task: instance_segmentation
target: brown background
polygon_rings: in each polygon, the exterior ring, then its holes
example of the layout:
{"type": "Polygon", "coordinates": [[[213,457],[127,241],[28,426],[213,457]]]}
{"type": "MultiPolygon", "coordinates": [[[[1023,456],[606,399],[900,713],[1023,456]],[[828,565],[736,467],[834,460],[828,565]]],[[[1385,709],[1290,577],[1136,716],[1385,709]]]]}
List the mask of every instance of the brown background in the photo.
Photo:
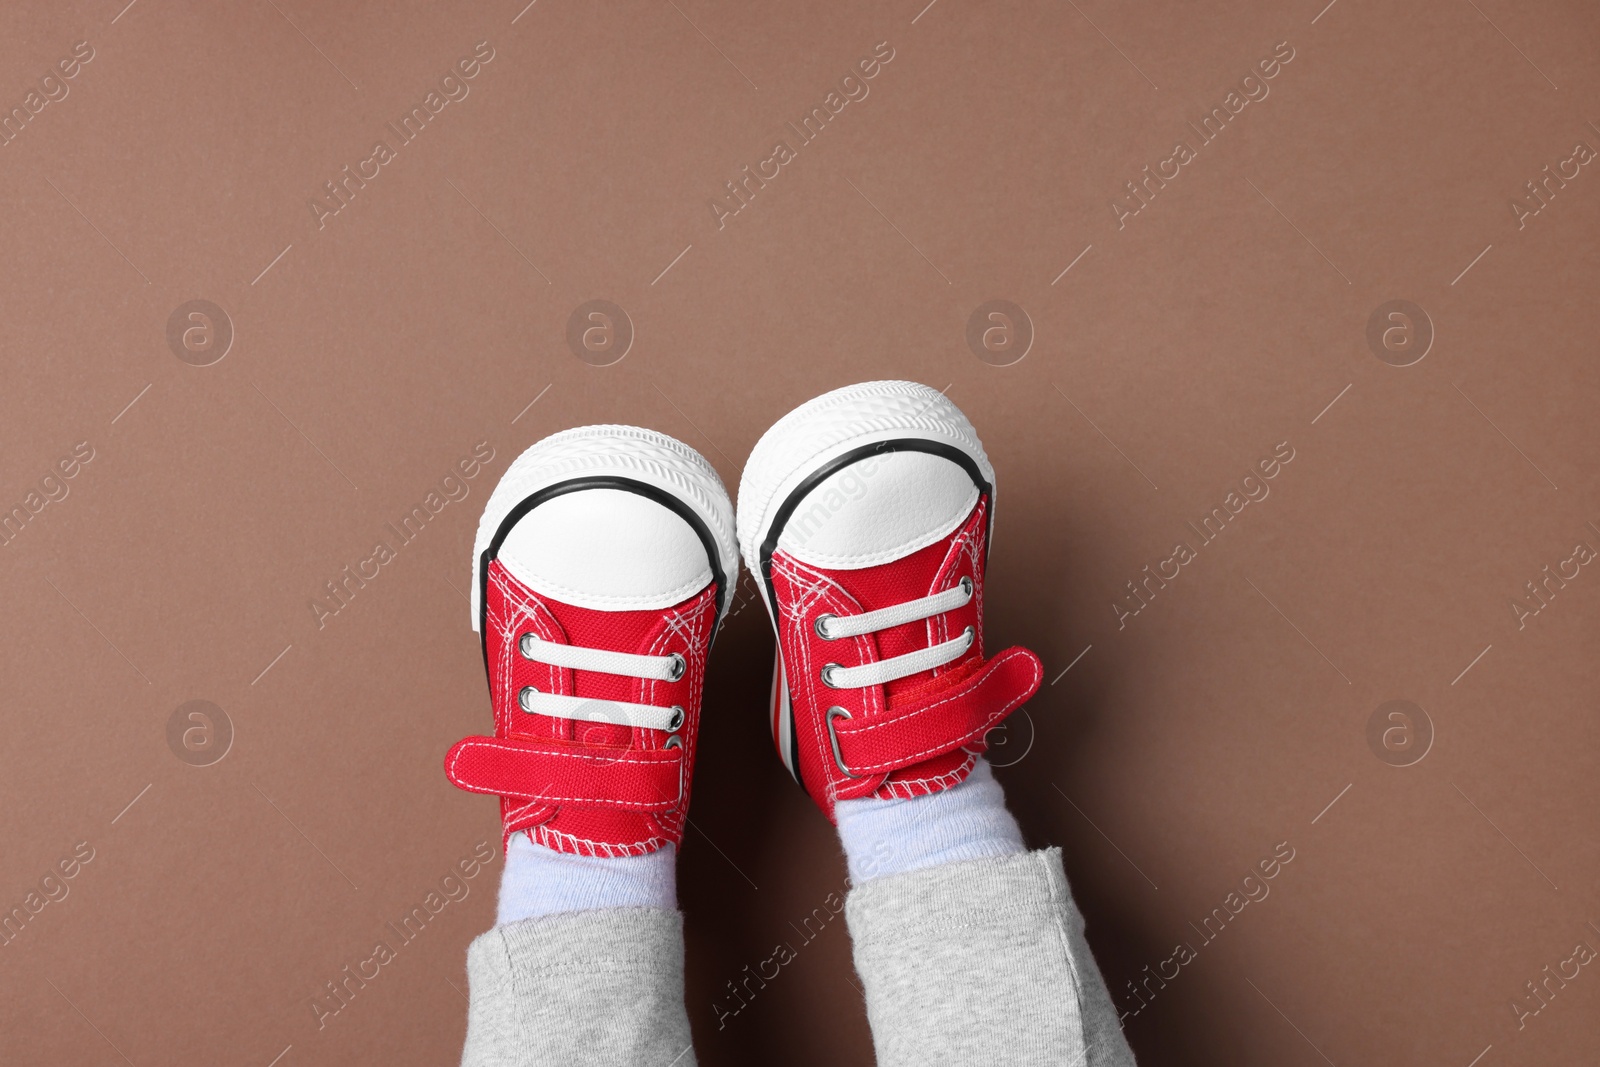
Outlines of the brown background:
{"type": "MultiPolygon", "coordinates": [[[[1511,999],[1583,941],[1600,948],[1595,709],[1600,573],[1587,566],[1520,629],[1510,600],[1583,541],[1600,548],[1596,346],[1600,174],[1591,163],[1519,230],[1509,200],[1582,141],[1600,148],[1600,20],[1592,4],[1456,0],[1131,5],[1114,0],[755,5],[726,2],[390,4],[97,2],[11,5],[0,19],[0,107],[13,108],[80,39],[95,57],[0,155],[5,257],[0,286],[0,504],[15,505],[80,441],[95,457],[0,553],[5,908],[16,906],[78,841],[95,857],[0,953],[0,1059],[7,1063],[437,1064],[457,1057],[464,1027],[464,945],[491,923],[498,861],[320,1031],[311,1001],[482,840],[499,841],[493,803],[450,789],[439,767],[445,747],[489,718],[465,597],[472,532],[492,481],[536,438],[583,422],[628,421],[676,434],[705,453],[731,487],[761,430],[797,402],[852,381],[903,376],[946,387],[981,431],[1001,479],[989,646],[1028,642],[1053,678],[1004,741],[1001,776],[1032,843],[1059,843],[1118,1006],[1140,1008],[1127,983],[1161,961],[1281,841],[1296,859],[1126,1025],[1142,1064],[1579,1064],[1600,1042],[1600,971],[1588,966],[1519,1030],[1511,999]],[[482,40],[496,57],[345,209],[319,226],[307,203],[482,40]],[[721,231],[707,203],[882,40],[895,59],[721,231]],[[1283,40],[1296,56],[1230,127],[1121,230],[1110,203],[1283,40]],[[319,627],[310,601],[485,439],[495,458],[350,604],[319,627]],[[1295,460],[1124,629],[1110,605],[1283,440],[1295,460]],[[1425,360],[1401,369],[1378,360],[1364,336],[1373,309],[1401,297],[1422,306],[1438,334],[1425,360]],[[638,334],[624,360],[599,369],[567,350],[567,316],[595,297],[622,305],[638,334]],[[967,317],[992,297],[1024,307],[1037,334],[1026,359],[996,368],[967,349],[967,317]],[[219,304],[236,333],[226,358],[205,368],[176,359],[166,321],[191,298],[219,304]],[[1396,768],[1367,743],[1368,718],[1391,698],[1420,704],[1436,735],[1422,762],[1396,768]],[[235,734],[222,761],[195,767],[168,746],[167,721],[190,699],[220,706],[235,734]]],[[[718,640],[681,884],[688,931],[689,1006],[702,1063],[870,1063],[870,1046],[842,923],[832,926],[720,1030],[714,1003],[844,879],[832,831],[780,770],[763,723],[772,641],[759,609],[745,607],[718,640]]]]}

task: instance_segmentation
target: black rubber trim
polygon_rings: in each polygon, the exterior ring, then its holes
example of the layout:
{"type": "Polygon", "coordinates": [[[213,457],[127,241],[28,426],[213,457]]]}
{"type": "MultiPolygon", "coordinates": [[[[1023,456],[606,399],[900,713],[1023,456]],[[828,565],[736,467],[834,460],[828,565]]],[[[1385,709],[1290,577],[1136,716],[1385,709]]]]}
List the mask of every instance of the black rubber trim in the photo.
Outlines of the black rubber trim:
{"type": "MultiPolygon", "coordinates": [[[[761,580],[766,588],[766,600],[776,634],[778,627],[775,591],[771,577],[771,559],[783,528],[802,500],[825,479],[845,467],[868,457],[896,452],[921,452],[936,455],[954,462],[966,471],[985,499],[993,502],[993,485],[985,480],[975,460],[965,451],[947,443],[913,438],[903,438],[876,442],[846,452],[818,468],[801,481],[779,507],[760,546],[758,560],[761,580]]],[[[797,728],[791,706],[789,715],[790,749],[796,765],[790,772],[800,784],[797,728]]],[[[985,555],[992,535],[993,510],[991,505],[989,512],[989,527],[985,540],[985,555]]]]}
{"type": "Polygon", "coordinates": [[[501,545],[517,522],[537,506],[569,493],[595,489],[610,489],[631,492],[663,505],[685,520],[695,532],[705,549],[712,570],[716,596],[712,634],[716,633],[722,617],[724,592],[728,587],[717,541],[707,525],[688,503],[677,496],[654,485],[624,477],[606,475],[580,477],[554,483],[526,497],[506,514],[479,560],[478,573],[480,599],[479,614],[480,643],[487,675],[489,668],[487,653],[487,592],[489,563],[496,558],[501,545]]]}

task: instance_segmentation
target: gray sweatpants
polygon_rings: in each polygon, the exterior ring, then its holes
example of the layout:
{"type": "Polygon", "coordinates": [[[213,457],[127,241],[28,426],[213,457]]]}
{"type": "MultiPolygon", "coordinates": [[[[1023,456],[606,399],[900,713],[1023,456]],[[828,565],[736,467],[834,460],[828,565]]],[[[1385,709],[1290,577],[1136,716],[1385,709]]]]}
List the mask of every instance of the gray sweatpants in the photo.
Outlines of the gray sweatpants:
{"type": "MultiPolygon", "coordinates": [[[[845,912],[880,1067],[922,1067],[927,1064],[1058,1065],[1062,1067],[1126,1067],[1134,1062],[1106,988],[1083,937],[1084,921],[1069,893],[1057,848],[997,859],[964,862],[874,879],[849,892],[845,912]]],[[[637,908],[578,912],[500,925],[474,940],[467,955],[471,998],[463,1067],[523,1067],[527,1065],[689,1067],[695,1062],[683,995],[683,924],[678,911],[637,908]]]]}

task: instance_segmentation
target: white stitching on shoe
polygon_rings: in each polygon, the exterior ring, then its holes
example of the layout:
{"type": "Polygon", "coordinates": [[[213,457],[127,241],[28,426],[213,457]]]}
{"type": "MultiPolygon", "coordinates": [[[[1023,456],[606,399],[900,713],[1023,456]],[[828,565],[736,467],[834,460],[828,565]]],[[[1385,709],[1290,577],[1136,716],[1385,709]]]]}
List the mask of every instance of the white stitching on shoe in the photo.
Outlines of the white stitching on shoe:
{"type": "Polygon", "coordinates": [[[909,779],[891,780],[879,788],[890,790],[892,794],[901,796],[907,799],[951,787],[964,779],[975,765],[977,758],[976,754],[968,752],[966,759],[960,767],[939,775],[909,779]],[[928,786],[931,783],[938,783],[937,788],[915,788],[928,786]]]}
{"type": "MultiPolygon", "coordinates": [[[[1016,659],[1017,655],[1003,653],[992,661],[990,667],[980,672],[949,697],[930,705],[894,717],[870,721],[857,732],[864,733],[882,726],[894,724],[924,713],[952,700],[960,699],[993,673],[994,668],[1006,662],[1016,659]]],[[[905,756],[897,757],[894,763],[866,765],[856,769],[862,774],[892,770],[895,764],[907,759],[916,759],[949,750],[941,745],[905,756]]],[[[1010,701],[1001,710],[990,717],[990,727],[985,727],[984,732],[1015,708],[1026,701],[1026,697],[1010,701]]],[[[1042,669],[1036,665],[1032,668],[1033,686],[1042,680],[1042,669]]]]}
{"type": "MultiPolygon", "coordinates": [[[[800,562],[784,557],[774,557],[772,567],[774,578],[781,578],[804,591],[804,598],[795,598],[796,611],[788,612],[792,640],[799,645],[801,677],[810,678],[815,674],[803,619],[811,606],[819,602],[832,609],[859,609],[860,605],[831,579],[800,562]]],[[[808,703],[810,728],[815,752],[828,744],[814,698],[814,686],[808,684],[798,695],[808,703]]],[[[863,713],[869,714],[883,709],[881,686],[855,691],[864,706],[863,713]]],[[[825,793],[830,805],[835,801],[841,784],[847,781],[833,769],[825,769],[825,793]]],[[[865,635],[847,639],[856,643],[859,657],[865,661],[873,652],[870,638],[865,635]]],[[[791,701],[797,694],[791,689],[791,701]]]]}
{"type": "Polygon", "coordinates": [[[655,835],[640,841],[622,844],[595,841],[577,837],[542,824],[527,828],[541,839],[539,843],[558,851],[573,851],[578,855],[610,857],[641,855],[673,842],[655,835]],[[567,844],[568,848],[561,848],[562,844],[567,844]]]}

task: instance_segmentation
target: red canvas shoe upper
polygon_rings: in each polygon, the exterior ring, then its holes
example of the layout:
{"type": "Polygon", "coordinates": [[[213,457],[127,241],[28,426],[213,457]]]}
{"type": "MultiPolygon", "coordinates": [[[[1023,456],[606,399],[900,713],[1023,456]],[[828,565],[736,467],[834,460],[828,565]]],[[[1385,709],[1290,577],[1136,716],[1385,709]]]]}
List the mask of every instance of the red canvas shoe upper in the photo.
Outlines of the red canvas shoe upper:
{"type": "Polygon", "coordinates": [[[970,421],[942,392],[912,381],[877,381],[837,389],[796,407],[762,435],[746,464],[739,489],[738,532],[742,557],[758,582],[776,633],[779,653],[773,688],[772,728],[783,763],[831,819],[838,799],[910,797],[946,789],[965,779],[986,747],[985,735],[1037,691],[1043,670],[1035,654],[1019,647],[984,657],[984,584],[994,505],[994,471],[970,421]]]}
{"type": "Polygon", "coordinates": [[[716,594],[711,586],[668,610],[596,611],[538,596],[495,561],[488,566],[485,649],[495,721],[495,738],[469,737],[452,748],[445,761],[448,778],[464,790],[500,795],[504,835],[527,829],[534,841],[555,850],[590,855],[638,855],[681,840],[697,736],[706,657],[716,613],[716,594]],[[581,650],[609,650],[663,661],[661,677],[649,678],[559,666],[560,652],[549,645],[581,650]],[[613,723],[617,702],[638,706],[637,721],[644,722],[653,708],[662,716],[655,726],[613,723]],[[533,712],[541,696],[568,697],[571,717],[533,712]],[[526,644],[529,636],[548,647],[526,644]]]}
{"type": "Polygon", "coordinates": [[[775,598],[783,677],[776,697],[773,723],[780,752],[793,745],[791,769],[831,819],[835,801],[868,796],[909,797],[945,789],[964,779],[986,747],[984,735],[1036,692],[1043,672],[1038,658],[1025,648],[1011,648],[985,660],[982,650],[984,568],[988,525],[988,498],[981,496],[968,517],[949,536],[897,560],[864,569],[831,570],[809,565],[779,549],[770,556],[771,589],[775,598]],[[792,718],[792,737],[781,736],[785,688],[792,718]],[[938,666],[914,669],[932,659],[938,666]],[[904,676],[876,679],[874,673],[904,676]]]}
{"type": "Polygon", "coordinates": [[[698,453],[669,437],[635,427],[594,425],[558,433],[532,446],[512,463],[485,507],[474,555],[473,623],[480,632],[494,718],[494,736],[465,737],[445,756],[446,777],[461,789],[499,796],[504,836],[525,831],[533,842],[558,851],[595,856],[638,855],[681,842],[690,794],[707,654],[719,619],[729,606],[736,563],[731,506],[714,471],[698,453]]]}

